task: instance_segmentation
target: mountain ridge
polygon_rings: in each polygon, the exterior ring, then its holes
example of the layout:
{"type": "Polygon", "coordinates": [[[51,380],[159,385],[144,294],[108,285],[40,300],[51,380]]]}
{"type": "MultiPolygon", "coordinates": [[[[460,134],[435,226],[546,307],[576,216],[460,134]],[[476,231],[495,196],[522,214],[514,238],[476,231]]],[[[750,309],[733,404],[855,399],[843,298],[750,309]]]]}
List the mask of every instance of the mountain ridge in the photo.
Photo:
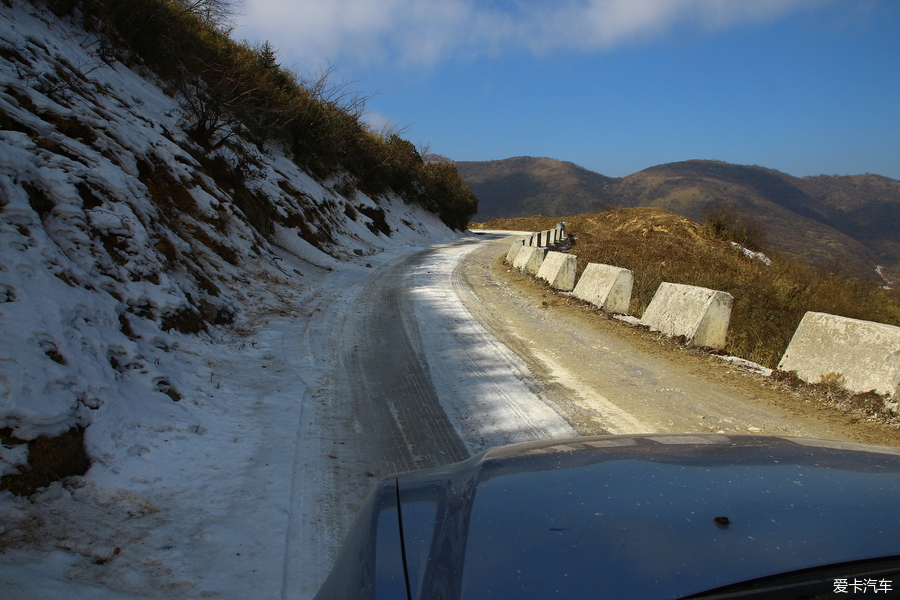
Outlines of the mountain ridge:
{"type": "Polygon", "coordinates": [[[518,157],[496,161],[456,162],[459,173],[481,201],[475,219],[523,217],[538,214],[561,217],[619,207],[656,206],[702,223],[708,210],[724,206],[743,212],[766,229],[766,246],[827,270],[860,277],[876,277],[876,267],[891,281],[900,277],[900,243],[895,232],[900,230],[900,181],[877,175],[795,177],[769,168],[753,165],[739,165],[713,160],[690,160],[653,166],[620,178],[607,177],[571,163],[548,158],[518,157]]]}

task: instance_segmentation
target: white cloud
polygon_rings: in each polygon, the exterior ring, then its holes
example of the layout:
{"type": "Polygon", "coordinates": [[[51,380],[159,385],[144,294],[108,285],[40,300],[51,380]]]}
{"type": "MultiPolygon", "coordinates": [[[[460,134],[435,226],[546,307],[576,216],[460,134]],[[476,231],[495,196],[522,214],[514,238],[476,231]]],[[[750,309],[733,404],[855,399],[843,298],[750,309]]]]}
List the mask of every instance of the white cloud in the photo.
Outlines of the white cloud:
{"type": "Polygon", "coordinates": [[[362,115],[363,122],[373,131],[380,132],[388,128],[395,127],[395,124],[386,116],[375,111],[368,111],[362,115]]]}
{"type": "Polygon", "coordinates": [[[375,64],[391,63],[406,66],[431,66],[460,54],[474,56],[526,50],[544,54],[559,49],[595,51],[635,41],[651,40],[678,25],[685,25],[706,31],[714,31],[744,22],[758,22],[776,18],[795,11],[823,5],[832,0],[567,0],[552,3],[537,0],[245,0],[239,35],[272,41],[283,53],[310,62],[298,66],[304,69],[323,61],[375,64]]]}

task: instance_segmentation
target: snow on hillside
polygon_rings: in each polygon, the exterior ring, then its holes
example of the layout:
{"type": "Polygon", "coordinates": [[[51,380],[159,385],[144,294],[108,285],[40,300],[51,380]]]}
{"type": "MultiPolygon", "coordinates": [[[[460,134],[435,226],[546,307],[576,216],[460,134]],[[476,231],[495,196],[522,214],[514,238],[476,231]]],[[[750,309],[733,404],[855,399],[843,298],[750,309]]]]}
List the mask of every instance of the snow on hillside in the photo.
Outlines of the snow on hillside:
{"type": "Polygon", "coordinates": [[[71,450],[39,447],[48,438],[82,441],[92,467],[85,476],[61,476],[31,497],[0,491],[0,575],[5,597],[249,597],[266,597],[279,588],[281,547],[273,543],[269,529],[290,507],[275,476],[284,457],[272,449],[296,428],[297,404],[305,392],[302,372],[270,374],[274,321],[302,317],[302,307],[324,288],[419,244],[456,237],[434,215],[394,199],[336,193],[339,181],[315,181],[275,147],[262,151],[244,142],[207,156],[181,131],[179,102],[150,77],[100,57],[98,39],[27,4],[16,1],[0,15],[0,434],[0,467],[5,477],[28,471],[39,451],[48,455],[71,450]],[[268,497],[252,515],[234,514],[235,498],[268,497]],[[367,215],[382,213],[392,234],[379,233],[367,215]]]}

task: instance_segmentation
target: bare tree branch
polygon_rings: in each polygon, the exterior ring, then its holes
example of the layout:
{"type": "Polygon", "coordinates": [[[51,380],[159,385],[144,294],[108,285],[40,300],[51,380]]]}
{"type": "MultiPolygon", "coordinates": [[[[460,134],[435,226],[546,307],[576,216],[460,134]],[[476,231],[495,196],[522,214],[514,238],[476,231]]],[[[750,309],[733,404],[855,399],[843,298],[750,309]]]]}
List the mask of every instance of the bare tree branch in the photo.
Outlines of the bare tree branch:
{"type": "Polygon", "coordinates": [[[175,3],[182,8],[181,14],[193,14],[206,21],[220,25],[230,22],[242,0],[175,0],[175,3]]]}
{"type": "Polygon", "coordinates": [[[423,158],[430,153],[432,148],[432,143],[422,142],[416,145],[417,150],[423,158]]]}
{"type": "Polygon", "coordinates": [[[365,95],[350,88],[357,82],[348,82],[334,83],[332,79],[337,67],[329,63],[325,68],[320,67],[319,73],[302,76],[300,82],[307,90],[313,99],[343,111],[357,118],[361,118],[365,112],[366,104],[375,94],[365,95]]]}

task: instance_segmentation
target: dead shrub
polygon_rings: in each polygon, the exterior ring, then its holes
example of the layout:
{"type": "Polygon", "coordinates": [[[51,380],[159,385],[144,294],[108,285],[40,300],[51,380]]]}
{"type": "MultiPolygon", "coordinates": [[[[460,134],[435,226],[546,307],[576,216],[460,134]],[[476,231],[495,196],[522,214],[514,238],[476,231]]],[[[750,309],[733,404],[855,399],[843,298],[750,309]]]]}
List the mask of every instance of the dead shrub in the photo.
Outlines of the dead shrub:
{"type": "Polygon", "coordinates": [[[853,395],[849,398],[849,403],[852,408],[869,416],[874,416],[883,414],[886,410],[884,397],[873,390],[853,395]]]}

